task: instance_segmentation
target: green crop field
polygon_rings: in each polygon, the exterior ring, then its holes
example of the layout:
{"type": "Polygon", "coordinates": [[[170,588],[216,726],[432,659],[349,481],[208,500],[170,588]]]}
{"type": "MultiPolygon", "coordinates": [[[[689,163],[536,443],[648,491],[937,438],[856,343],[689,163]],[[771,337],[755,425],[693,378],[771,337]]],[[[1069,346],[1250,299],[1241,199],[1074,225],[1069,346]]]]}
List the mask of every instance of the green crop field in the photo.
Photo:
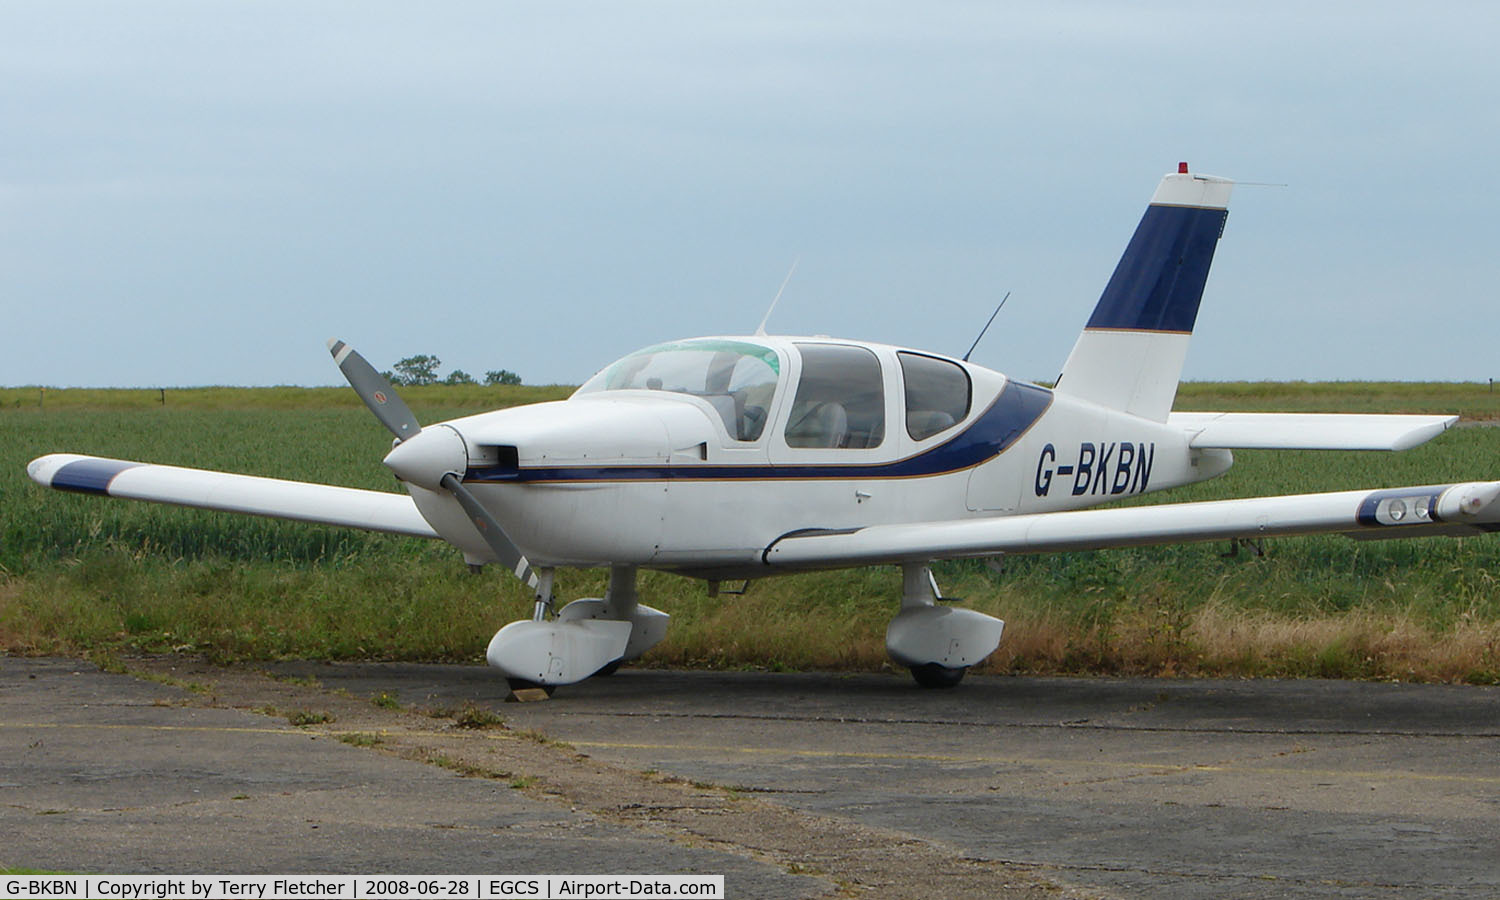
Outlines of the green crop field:
{"type": "MultiPolygon", "coordinates": [[[[109,390],[0,389],[0,637],[3,652],[109,655],[143,652],[193,653],[224,660],[294,657],[479,661],[491,634],[505,622],[530,615],[530,596],[502,571],[468,574],[457,552],[434,542],[60,493],[35,486],[24,475],[25,462],[45,452],[79,452],[385,490],[398,489],[380,461],[390,438],[346,388],[109,390]]],[[[1005,558],[1002,564],[948,563],[935,567],[946,594],[1008,621],[1005,641],[984,668],[992,672],[1200,675],[1292,675],[1500,682],[1499,536],[1358,543],[1339,537],[1282,539],[1228,556],[1222,543],[1005,558]]],[[[643,597],[675,618],[667,639],[641,665],[874,669],[886,666],[882,634],[899,601],[900,575],[893,566],[766,579],[741,596],[707,597],[702,584],[663,574],[642,574],[643,597]]],[[[1157,502],[1497,478],[1500,465],[1500,428],[1466,426],[1406,453],[1239,452],[1234,470],[1217,481],[1145,498],[1157,502]]],[[[1189,384],[1178,397],[1181,409],[1409,412],[1458,412],[1477,420],[1500,419],[1500,403],[1488,384],[1189,384]]],[[[494,407],[567,396],[568,388],[473,387],[402,390],[420,419],[428,422],[494,407]]],[[[602,592],[602,572],[560,572],[560,600],[602,592]]]]}

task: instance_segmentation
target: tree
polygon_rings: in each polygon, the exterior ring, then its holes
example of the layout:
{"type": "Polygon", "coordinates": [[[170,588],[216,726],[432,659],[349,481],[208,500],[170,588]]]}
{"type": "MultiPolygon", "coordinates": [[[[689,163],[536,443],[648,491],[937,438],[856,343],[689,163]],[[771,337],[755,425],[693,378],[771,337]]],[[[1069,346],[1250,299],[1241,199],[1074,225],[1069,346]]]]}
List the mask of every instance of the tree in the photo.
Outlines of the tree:
{"type": "Polygon", "coordinates": [[[423,354],[404,358],[393,365],[396,373],[395,382],[401,385],[429,385],[437,383],[437,371],[441,360],[435,356],[423,354]]]}
{"type": "Polygon", "coordinates": [[[460,369],[454,369],[443,382],[446,385],[464,385],[477,384],[476,380],[467,373],[460,369]]]}
{"type": "Polygon", "coordinates": [[[487,385],[519,385],[523,382],[519,374],[504,369],[499,370],[491,370],[486,372],[484,383],[487,385]]]}

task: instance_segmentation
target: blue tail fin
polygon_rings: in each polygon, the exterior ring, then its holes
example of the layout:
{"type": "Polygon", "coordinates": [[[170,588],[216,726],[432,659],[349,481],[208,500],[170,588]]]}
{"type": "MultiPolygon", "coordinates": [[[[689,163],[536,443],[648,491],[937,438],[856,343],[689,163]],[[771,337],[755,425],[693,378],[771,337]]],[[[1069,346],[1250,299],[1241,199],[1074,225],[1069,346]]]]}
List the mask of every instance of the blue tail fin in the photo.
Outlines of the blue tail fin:
{"type": "Polygon", "coordinates": [[[1184,165],[1179,173],[1164,177],[1063,369],[1056,389],[1076,397],[1155,420],[1164,422],[1172,404],[1214,252],[1225,223],[1232,181],[1188,173],[1184,165]]]}

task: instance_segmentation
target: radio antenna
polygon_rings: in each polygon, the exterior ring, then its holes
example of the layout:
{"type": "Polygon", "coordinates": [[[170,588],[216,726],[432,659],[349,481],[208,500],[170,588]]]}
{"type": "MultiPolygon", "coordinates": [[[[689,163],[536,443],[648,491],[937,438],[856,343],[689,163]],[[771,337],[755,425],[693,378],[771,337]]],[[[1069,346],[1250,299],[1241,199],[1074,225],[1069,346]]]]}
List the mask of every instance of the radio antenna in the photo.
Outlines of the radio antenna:
{"type": "Polygon", "coordinates": [[[962,358],[963,361],[968,362],[970,356],[1012,293],[1008,290],[1007,292],[969,349],[962,358]]]}
{"type": "Polygon", "coordinates": [[[758,336],[766,336],[766,325],[797,267],[800,257],[794,259],[790,268],[760,324],[754,334],[758,336]]]}

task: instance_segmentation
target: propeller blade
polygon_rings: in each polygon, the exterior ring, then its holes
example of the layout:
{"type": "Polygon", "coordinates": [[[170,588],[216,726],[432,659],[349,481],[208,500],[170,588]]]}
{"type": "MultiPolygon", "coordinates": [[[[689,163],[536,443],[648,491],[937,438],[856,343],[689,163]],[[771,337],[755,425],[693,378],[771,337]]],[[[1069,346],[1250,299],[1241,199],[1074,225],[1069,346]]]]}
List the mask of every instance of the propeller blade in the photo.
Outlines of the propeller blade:
{"type": "Polygon", "coordinates": [[[534,589],[538,586],[538,580],[528,560],[506,534],[499,524],[455,474],[450,473],[443,476],[441,484],[454,495],[486,543],[502,563],[524,582],[534,589]]]}
{"type": "Polygon", "coordinates": [[[351,386],[384,426],[393,433],[398,440],[405,440],[421,431],[421,426],[409,408],[394,391],[388,381],[351,347],[340,340],[330,339],[327,345],[335,361],[351,386]]]}

